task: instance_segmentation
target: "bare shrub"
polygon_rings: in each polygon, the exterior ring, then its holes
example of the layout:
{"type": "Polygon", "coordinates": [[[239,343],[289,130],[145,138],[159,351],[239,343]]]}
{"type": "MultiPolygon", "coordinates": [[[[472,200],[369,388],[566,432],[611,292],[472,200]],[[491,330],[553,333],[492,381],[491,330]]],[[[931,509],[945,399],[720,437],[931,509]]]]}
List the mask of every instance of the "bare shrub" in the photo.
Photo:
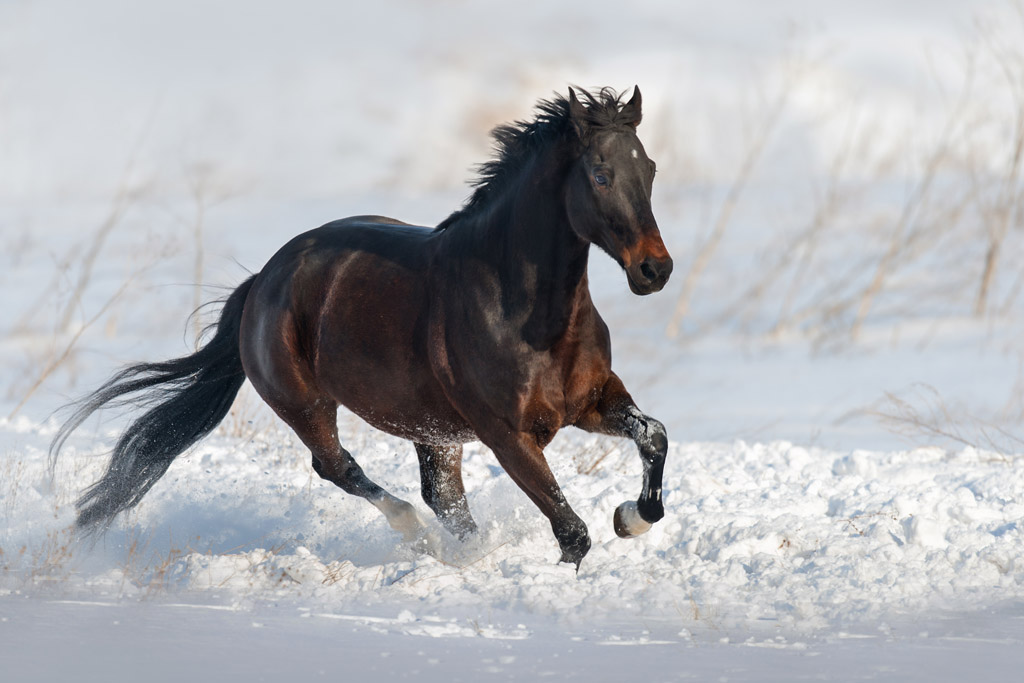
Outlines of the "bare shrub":
{"type": "MultiPolygon", "coordinates": [[[[935,388],[926,384],[917,384],[903,396],[887,393],[879,404],[864,412],[880,420],[891,430],[914,440],[923,439],[972,447],[1000,454],[1019,453],[1024,452],[1024,440],[1001,426],[973,415],[963,405],[949,405],[935,388]]],[[[1010,463],[1011,459],[1006,455],[999,455],[1000,460],[1010,463]]]]}
{"type": "Polygon", "coordinates": [[[773,131],[794,120],[796,92],[817,86],[800,80],[822,67],[820,60],[795,69],[772,105],[765,108],[736,173],[714,211],[710,233],[698,247],[683,282],[665,333],[671,338],[679,337],[685,319],[689,337],[722,329],[775,336],[786,333],[805,334],[819,351],[862,341],[864,329],[894,330],[907,321],[972,315],[979,319],[1011,315],[1024,287],[1024,273],[1006,266],[1024,256],[1024,184],[1021,177],[1024,149],[1024,5],[1017,4],[1015,22],[1003,22],[997,27],[983,25],[962,53],[959,83],[949,90],[938,81],[929,85],[930,100],[919,105],[938,129],[907,119],[903,136],[867,106],[852,101],[820,115],[809,127],[828,131],[834,144],[823,143],[830,156],[820,171],[809,168],[810,186],[818,190],[809,196],[798,182],[776,183],[771,197],[759,197],[759,232],[729,238],[737,205],[772,170],[758,167],[773,131]],[[738,241],[745,237],[758,240],[742,248],[760,247],[760,262],[742,269],[717,255],[728,238],[738,241]],[[714,297],[706,299],[700,317],[694,311],[695,292],[714,281],[714,297]],[[782,225],[770,226],[768,205],[793,207],[782,225]]]}
{"type": "Polygon", "coordinates": [[[108,301],[87,321],[83,324],[59,350],[55,350],[45,363],[42,369],[36,378],[30,385],[14,408],[8,415],[8,419],[15,417],[31,397],[47,379],[54,372],[68,360],[80,338],[87,330],[107,313],[110,308],[121,296],[137,276],[133,275],[128,278],[108,301]]]}

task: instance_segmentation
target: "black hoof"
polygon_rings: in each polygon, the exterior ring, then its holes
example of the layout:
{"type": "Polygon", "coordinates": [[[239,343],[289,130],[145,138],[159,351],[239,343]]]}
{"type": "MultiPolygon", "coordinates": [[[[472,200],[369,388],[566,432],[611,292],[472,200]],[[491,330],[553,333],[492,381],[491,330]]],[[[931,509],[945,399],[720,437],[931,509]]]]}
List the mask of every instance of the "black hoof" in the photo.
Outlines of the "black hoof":
{"type": "Polygon", "coordinates": [[[582,560],[589,551],[591,546],[591,541],[588,535],[585,534],[570,546],[561,545],[562,555],[559,561],[561,563],[569,563],[575,565],[576,572],[578,573],[582,560]]]}
{"type": "Polygon", "coordinates": [[[441,519],[442,523],[446,530],[460,541],[464,542],[478,534],[478,528],[475,522],[472,518],[466,519],[456,519],[449,518],[445,519],[441,519]]]}

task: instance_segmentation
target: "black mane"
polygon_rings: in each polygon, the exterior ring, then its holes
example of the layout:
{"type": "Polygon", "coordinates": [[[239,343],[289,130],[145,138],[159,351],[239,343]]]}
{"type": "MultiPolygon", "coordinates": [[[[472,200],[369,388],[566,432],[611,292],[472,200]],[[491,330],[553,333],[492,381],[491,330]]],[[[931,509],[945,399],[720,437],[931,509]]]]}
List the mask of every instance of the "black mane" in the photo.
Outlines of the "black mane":
{"type": "MultiPolygon", "coordinates": [[[[437,226],[437,230],[444,230],[456,220],[470,214],[484,205],[517,175],[527,162],[540,150],[560,139],[571,130],[568,97],[557,93],[552,99],[539,101],[536,106],[537,113],[533,120],[500,125],[493,130],[495,158],[478,166],[478,177],[470,184],[475,190],[462,206],[437,226]]],[[[586,108],[586,122],[593,128],[627,125],[631,122],[629,113],[623,113],[622,93],[616,93],[612,88],[604,87],[592,93],[575,87],[575,92],[586,108]]]]}

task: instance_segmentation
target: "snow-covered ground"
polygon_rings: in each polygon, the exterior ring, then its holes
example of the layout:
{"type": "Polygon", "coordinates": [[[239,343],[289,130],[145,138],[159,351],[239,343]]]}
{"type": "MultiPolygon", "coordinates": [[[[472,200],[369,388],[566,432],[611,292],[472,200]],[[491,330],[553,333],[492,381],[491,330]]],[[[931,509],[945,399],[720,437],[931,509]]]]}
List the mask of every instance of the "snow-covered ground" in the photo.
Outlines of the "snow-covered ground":
{"type": "MultiPolygon", "coordinates": [[[[567,494],[590,526],[595,544],[578,574],[561,564],[548,525],[482,446],[467,448],[464,474],[481,535],[461,545],[432,523],[429,552],[402,543],[373,508],[313,476],[294,436],[275,428],[219,433],[180,460],[130,517],[90,549],[68,536],[75,487],[98,476],[103,461],[92,454],[112,445],[110,434],[77,436],[51,479],[43,449],[54,427],[19,418],[3,426],[9,461],[5,472],[1,639],[6,667],[56,680],[84,668],[109,681],[109,661],[126,675],[152,667],[157,680],[172,680],[198,665],[233,677],[269,680],[280,673],[426,675],[432,680],[500,680],[544,674],[602,680],[641,668],[656,680],[705,679],[713,672],[733,680],[794,680],[795,674],[842,679],[957,680],[980,665],[1007,673],[1020,664],[1024,638],[1024,536],[1019,525],[1024,511],[1024,475],[1016,458],[973,449],[835,452],[781,442],[673,444],[666,473],[667,518],[640,540],[617,539],[610,523],[614,507],[639,489],[640,467],[629,444],[565,433],[549,448],[549,458],[567,494]],[[70,653],[48,657],[55,647],[70,653]]],[[[345,423],[364,464],[387,489],[419,504],[415,456],[408,444],[345,423]]]]}
{"type": "MultiPolygon", "coordinates": [[[[0,389],[0,663],[6,680],[180,680],[183,675],[266,681],[291,676],[449,680],[571,679],[740,680],[1015,680],[1024,661],[1024,475],[1020,465],[1024,377],[1020,176],[1014,164],[1024,72],[1020,4],[940,2],[778,3],[492,3],[390,1],[374,3],[0,2],[0,389]],[[547,449],[568,498],[589,525],[595,544],[578,574],[561,564],[547,523],[480,445],[466,448],[468,499],[483,532],[463,546],[435,526],[429,552],[403,544],[369,505],[349,498],[311,473],[307,453],[247,388],[217,432],[179,460],[137,509],[92,547],[70,536],[74,498],[98,474],[123,418],[107,415],[82,427],[51,475],[45,458],[58,406],[94,387],[124,362],[181,355],[195,338],[188,312],[257,269],[293,234],[340,216],[377,212],[427,224],[439,222],[465,198],[471,165],[487,158],[490,126],[529,115],[532,102],[572,83],[644,88],[643,140],[660,167],[654,206],[678,270],[664,293],[638,300],[610,260],[595,252],[590,272],[595,299],[612,328],[616,368],[643,409],[667,423],[672,443],[666,473],[666,519],[641,539],[618,540],[610,526],[614,506],[639,492],[641,469],[631,444],[566,431],[547,449]],[[982,298],[986,253],[996,266],[982,298]]],[[[342,414],[344,442],[375,479],[424,511],[413,449],[342,414]]]]}

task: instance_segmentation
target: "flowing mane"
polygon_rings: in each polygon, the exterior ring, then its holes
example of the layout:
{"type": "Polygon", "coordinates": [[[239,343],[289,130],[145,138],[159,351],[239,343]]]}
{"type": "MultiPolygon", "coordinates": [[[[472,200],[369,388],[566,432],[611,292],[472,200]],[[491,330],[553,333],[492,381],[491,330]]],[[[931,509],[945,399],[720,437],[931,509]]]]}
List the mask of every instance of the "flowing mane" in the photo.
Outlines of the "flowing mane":
{"type": "MultiPolygon", "coordinates": [[[[459,219],[472,214],[515,179],[521,170],[538,152],[570,131],[569,100],[563,95],[557,93],[551,100],[539,100],[536,106],[536,116],[531,120],[514,122],[497,126],[491,133],[494,143],[494,158],[477,166],[478,177],[470,183],[474,191],[462,206],[437,226],[437,230],[443,230],[459,219]]],[[[616,93],[612,88],[604,87],[594,92],[573,88],[586,107],[586,123],[595,128],[628,125],[632,118],[630,112],[624,112],[622,100],[624,93],[616,93]]]]}

